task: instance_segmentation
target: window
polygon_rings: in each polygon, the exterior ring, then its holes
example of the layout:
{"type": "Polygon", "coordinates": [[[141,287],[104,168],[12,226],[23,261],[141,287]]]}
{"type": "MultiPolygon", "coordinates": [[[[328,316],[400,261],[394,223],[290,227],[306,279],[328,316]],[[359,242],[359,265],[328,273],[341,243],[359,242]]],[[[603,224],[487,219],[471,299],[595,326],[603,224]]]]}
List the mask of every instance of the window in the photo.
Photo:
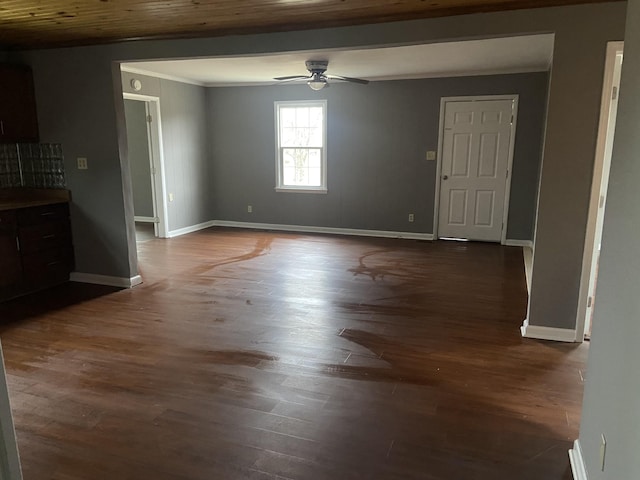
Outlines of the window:
{"type": "Polygon", "coordinates": [[[326,193],[326,101],[275,102],[276,116],[277,150],[276,157],[277,164],[276,168],[277,176],[276,191],[292,191],[318,193],[326,193]]]}

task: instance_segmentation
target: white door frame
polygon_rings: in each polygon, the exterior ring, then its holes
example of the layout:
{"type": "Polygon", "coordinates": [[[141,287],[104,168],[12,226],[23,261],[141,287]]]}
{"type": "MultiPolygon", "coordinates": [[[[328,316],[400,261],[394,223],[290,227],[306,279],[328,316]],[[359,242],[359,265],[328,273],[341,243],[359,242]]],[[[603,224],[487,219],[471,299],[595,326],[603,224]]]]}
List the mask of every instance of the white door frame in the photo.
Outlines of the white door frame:
{"type": "Polygon", "coordinates": [[[160,102],[160,97],[139,94],[127,93],[123,93],[123,99],[142,101],[146,104],[148,113],[152,118],[151,122],[147,123],[149,144],[150,159],[152,171],[152,192],[154,199],[153,203],[154,215],[158,220],[154,225],[154,229],[157,236],[161,238],[169,238],[168,211],[166,196],[166,184],[164,160],[164,154],[162,140],[162,128],[160,102]]]}
{"type": "Polygon", "coordinates": [[[434,212],[433,238],[437,240],[438,236],[439,213],[441,182],[442,182],[441,173],[445,116],[445,108],[447,103],[452,102],[467,102],[480,101],[503,100],[510,100],[514,103],[512,108],[513,118],[511,125],[507,172],[503,218],[503,226],[501,240],[502,245],[506,244],[507,227],[512,173],[513,158],[515,142],[519,95],[517,94],[510,94],[508,95],[462,96],[441,98],[438,145],[436,173],[434,212]]]}
{"type": "Polygon", "coordinates": [[[595,155],[587,226],[585,238],[576,323],[576,342],[582,342],[584,339],[589,292],[592,273],[594,250],[596,246],[596,227],[598,218],[603,172],[603,167],[605,163],[606,148],[608,133],[609,118],[613,97],[614,78],[617,55],[623,53],[624,41],[607,42],[607,47],[602,91],[600,115],[595,155]]]}
{"type": "Polygon", "coordinates": [[[2,349],[0,344],[0,436],[1,440],[0,445],[0,480],[22,480],[22,473],[12,414],[11,410],[2,349]]]}

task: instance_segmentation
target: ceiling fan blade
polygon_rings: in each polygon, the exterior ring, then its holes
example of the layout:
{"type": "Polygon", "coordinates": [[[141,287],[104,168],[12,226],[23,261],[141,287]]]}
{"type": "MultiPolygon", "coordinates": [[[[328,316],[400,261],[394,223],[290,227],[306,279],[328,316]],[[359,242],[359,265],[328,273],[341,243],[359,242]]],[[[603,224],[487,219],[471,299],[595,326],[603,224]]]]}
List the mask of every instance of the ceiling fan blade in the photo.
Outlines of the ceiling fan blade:
{"type": "Polygon", "coordinates": [[[297,75],[293,76],[275,77],[274,80],[281,81],[287,81],[296,80],[307,79],[311,77],[309,76],[300,75],[297,75]]]}
{"type": "Polygon", "coordinates": [[[356,78],[348,77],[333,75],[327,75],[327,78],[334,80],[339,80],[348,82],[361,84],[365,85],[369,83],[369,81],[368,80],[356,78]]]}

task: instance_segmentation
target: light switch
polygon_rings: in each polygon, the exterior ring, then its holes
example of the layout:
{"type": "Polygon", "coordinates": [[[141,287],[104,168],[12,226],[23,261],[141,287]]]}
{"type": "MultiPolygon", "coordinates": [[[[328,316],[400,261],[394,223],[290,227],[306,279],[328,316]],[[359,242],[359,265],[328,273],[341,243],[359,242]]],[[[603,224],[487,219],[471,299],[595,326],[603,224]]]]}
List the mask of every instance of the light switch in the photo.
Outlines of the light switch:
{"type": "Polygon", "coordinates": [[[436,151],[427,151],[426,156],[426,160],[431,161],[436,160],[436,151]]]}
{"type": "Polygon", "coordinates": [[[81,170],[85,170],[88,169],[87,157],[77,157],[77,168],[81,170]]]}
{"type": "Polygon", "coordinates": [[[174,200],[174,195],[173,193],[169,193],[168,195],[169,199],[169,202],[173,202],[174,200]]]}

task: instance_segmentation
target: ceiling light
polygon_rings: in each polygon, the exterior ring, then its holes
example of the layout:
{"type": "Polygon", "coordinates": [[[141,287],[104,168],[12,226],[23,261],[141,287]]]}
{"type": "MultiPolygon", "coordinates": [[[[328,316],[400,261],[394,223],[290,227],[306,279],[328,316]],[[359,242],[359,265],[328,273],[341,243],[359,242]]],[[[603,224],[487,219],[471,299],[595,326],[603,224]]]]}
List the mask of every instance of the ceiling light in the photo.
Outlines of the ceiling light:
{"type": "Polygon", "coordinates": [[[314,72],[313,76],[307,83],[312,90],[318,91],[322,89],[326,86],[327,86],[327,79],[320,75],[314,72]]]}

